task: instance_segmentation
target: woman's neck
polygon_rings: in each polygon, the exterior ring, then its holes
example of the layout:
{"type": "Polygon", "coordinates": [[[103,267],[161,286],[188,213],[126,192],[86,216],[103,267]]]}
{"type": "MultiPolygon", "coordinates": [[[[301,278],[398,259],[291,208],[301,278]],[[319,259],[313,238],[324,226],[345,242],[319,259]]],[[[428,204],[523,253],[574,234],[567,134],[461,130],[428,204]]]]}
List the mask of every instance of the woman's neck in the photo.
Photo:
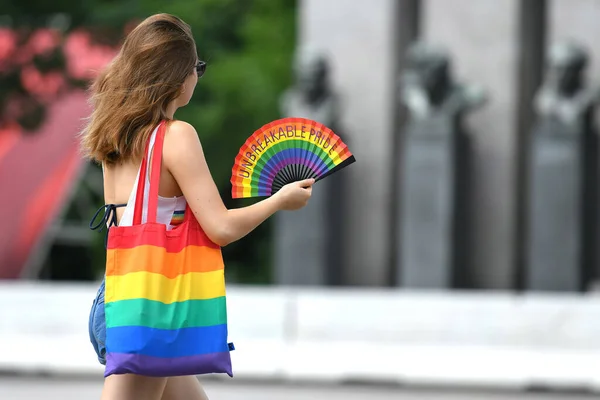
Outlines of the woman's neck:
{"type": "Polygon", "coordinates": [[[174,115],[178,107],[177,106],[175,102],[176,101],[172,101],[168,106],[166,110],[166,116],[170,119],[174,119],[174,115]]]}

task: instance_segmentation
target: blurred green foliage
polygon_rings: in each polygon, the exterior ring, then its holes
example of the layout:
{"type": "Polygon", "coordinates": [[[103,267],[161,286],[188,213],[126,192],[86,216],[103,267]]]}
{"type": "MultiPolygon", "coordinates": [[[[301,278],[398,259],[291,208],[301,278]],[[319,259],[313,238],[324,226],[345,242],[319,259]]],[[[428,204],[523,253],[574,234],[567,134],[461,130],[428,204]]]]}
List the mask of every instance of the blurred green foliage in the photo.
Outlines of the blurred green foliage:
{"type": "MultiPolygon", "coordinates": [[[[163,12],[175,14],[191,25],[198,47],[200,58],[208,62],[207,72],[199,82],[194,96],[189,105],[177,112],[176,118],[189,122],[197,129],[213,176],[228,207],[241,207],[249,202],[231,200],[229,177],[235,156],[247,137],[263,125],[279,117],[278,98],[291,82],[291,62],[295,44],[296,20],[296,0],[173,0],[168,2],[156,0],[43,0],[14,1],[0,0],[0,14],[10,15],[14,23],[43,23],[56,13],[67,13],[72,27],[83,25],[103,28],[95,31],[109,35],[115,32],[122,35],[124,26],[133,21],[139,21],[152,14],[163,12]]],[[[244,239],[223,249],[229,281],[255,283],[268,283],[271,279],[271,267],[270,225],[267,221],[244,239]]],[[[104,239],[100,233],[94,243],[93,255],[103,254],[104,239]]],[[[104,269],[104,260],[95,257],[97,270],[104,269]]]]}

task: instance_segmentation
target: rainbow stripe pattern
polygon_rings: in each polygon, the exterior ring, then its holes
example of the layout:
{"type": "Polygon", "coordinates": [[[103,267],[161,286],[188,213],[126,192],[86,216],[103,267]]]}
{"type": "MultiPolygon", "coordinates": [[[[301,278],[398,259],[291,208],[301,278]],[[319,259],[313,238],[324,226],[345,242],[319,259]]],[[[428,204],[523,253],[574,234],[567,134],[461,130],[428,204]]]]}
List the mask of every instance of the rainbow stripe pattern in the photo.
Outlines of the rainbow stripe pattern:
{"type": "MultiPolygon", "coordinates": [[[[147,223],[141,223],[141,198],[143,194],[143,183],[138,188],[133,225],[110,227],[107,249],[105,309],[106,319],[106,364],[105,375],[131,373],[148,376],[172,376],[223,373],[233,377],[230,354],[233,347],[227,341],[227,316],[224,265],[220,247],[209,239],[196,220],[188,206],[184,213],[182,223],[168,231],[165,225],[156,223],[156,211],[161,157],[153,157],[147,223]]],[[[154,154],[162,156],[162,141],[164,137],[164,124],[157,134],[154,154]]],[[[146,157],[143,162],[141,175],[146,174],[146,157]]],[[[145,176],[140,176],[139,182],[145,182],[145,176]]]]}
{"type": "Polygon", "coordinates": [[[174,211],[170,224],[170,225],[175,226],[180,224],[183,223],[184,220],[185,210],[177,210],[175,211],[174,211]]]}
{"type": "Polygon", "coordinates": [[[246,141],[237,154],[232,170],[231,182],[233,198],[266,197],[275,193],[285,184],[304,179],[313,178],[318,181],[355,162],[355,158],[346,145],[336,134],[324,125],[312,120],[301,118],[283,118],[265,125],[253,133],[246,141]]]}

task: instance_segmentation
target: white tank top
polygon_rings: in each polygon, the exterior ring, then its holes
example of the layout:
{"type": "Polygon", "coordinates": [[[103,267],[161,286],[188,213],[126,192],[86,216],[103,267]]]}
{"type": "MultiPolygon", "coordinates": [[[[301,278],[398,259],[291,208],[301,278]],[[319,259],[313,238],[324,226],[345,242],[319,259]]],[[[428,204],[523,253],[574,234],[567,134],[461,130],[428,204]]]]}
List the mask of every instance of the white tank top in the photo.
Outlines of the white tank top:
{"type": "MultiPolygon", "coordinates": [[[[166,225],[168,231],[176,226],[182,223],[187,202],[183,196],[166,198],[159,195],[158,199],[157,222],[166,225]]],[[[130,195],[125,209],[118,226],[131,226],[133,223],[133,217],[136,198],[137,187],[140,176],[141,168],[141,164],[137,176],[130,195]]],[[[149,188],[150,185],[149,176],[150,163],[149,162],[146,174],[146,181],[144,184],[144,197],[142,215],[142,224],[147,221],[148,208],[149,188]]],[[[155,142],[158,127],[156,127],[151,136],[148,152],[151,153],[155,142]]]]}

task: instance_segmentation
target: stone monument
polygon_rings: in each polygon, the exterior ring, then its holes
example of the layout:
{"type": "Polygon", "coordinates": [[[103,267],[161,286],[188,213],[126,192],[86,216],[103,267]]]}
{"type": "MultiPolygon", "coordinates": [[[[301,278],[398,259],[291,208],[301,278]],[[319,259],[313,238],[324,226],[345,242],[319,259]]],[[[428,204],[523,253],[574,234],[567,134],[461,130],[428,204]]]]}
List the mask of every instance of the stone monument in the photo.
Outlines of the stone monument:
{"type": "MultiPolygon", "coordinates": [[[[343,246],[345,229],[344,224],[344,169],[314,184],[311,200],[306,207],[297,211],[277,213],[274,218],[274,266],[276,283],[286,285],[336,285],[342,283],[344,256],[343,246]]],[[[324,53],[315,48],[305,47],[297,51],[294,62],[294,85],[285,92],[281,99],[280,108],[283,117],[294,117],[311,119],[323,124],[329,128],[347,143],[346,139],[340,131],[340,97],[332,90],[330,76],[330,66],[324,53]]]]}
{"type": "Polygon", "coordinates": [[[407,67],[401,81],[401,100],[409,112],[402,155],[400,201],[398,245],[397,286],[418,288],[448,288],[467,285],[465,276],[468,266],[469,223],[468,218],[470,141],[462,122],[463,116],[486,103],[485,93],[480,87],[456,82],[452,77],[450,57],[444,49],[426,43],[418,42],[409,47],[406,62],[407,67]]]}
{"type": "Polygon", "coordinates": [[[577,291],[584,289],[585,282],[593,273],[595,262],[597,203],[597,139],[593,126],[593,112],[599,98],[599,90],[586,88],[584,74],[588,61],[586,51],[574,42],[560,42],[551,47],[548,55],[546,77],[536,96],[534,104],[538,117],[532,131],[527,217],[527,258],[525,278],[526,288],[532,290],[577,291]]]}

